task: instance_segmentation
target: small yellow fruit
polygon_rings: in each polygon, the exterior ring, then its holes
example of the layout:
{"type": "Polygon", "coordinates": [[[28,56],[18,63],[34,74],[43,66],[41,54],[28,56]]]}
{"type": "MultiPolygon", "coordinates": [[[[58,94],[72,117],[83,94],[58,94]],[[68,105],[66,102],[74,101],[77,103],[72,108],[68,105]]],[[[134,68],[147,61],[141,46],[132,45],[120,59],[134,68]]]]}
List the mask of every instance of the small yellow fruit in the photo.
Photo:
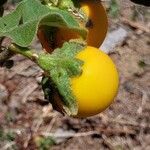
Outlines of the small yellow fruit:
{"type": "MultiPolygon", "coordinates": [[[[105,39],[108,27],[108,22],[106,13],[104,8],[100,1],[96,1],[84,0],[80,2],[81,8],[85,14],[86,14],[88,18],[88,22],[86,24],[82,24],[81,22],[81,26],[85,26],[87,28],[88,32],[87,39],[86,37],[87,45],[99,48],[102,43],[104,40],[105,39]]],[[[71,29],[59,28],[56,33],[56,39],[55,37],[56,44],[55,42],[56,47],[61,47],[65,41],[69,41],[70,39],[74,39],[81,38],[79,34],[74,31],[69,30],[71,29]]]]}
{"type": "Polygon", "coordinates": [[[82,1],[81,2],[81,8],[86,14],[88,16],[89,22],[87,22],[86,26],[89,32],[87,38],[87,44],[90,46],[97,47],[98,49],[104,40],[106,36],[108,28],[108,24],[107,15],[103,6],[100,1],[96,0],[93,1],[89,0],[84,0],[82,1]]]}
{"type": "Polygon", "coordinates": [[[88,46],[88,47],[78,53],[77,58],[82,60],[83,62],[84,60],[83,71],[81,75],[82,76],[71,78],[71,84],[73,93],[76,98],[78,106],[78,112],[77,117],[87,117],[95,115],[101,112],[107,108],[113,101],[118,91],[119,79],[117,70],[113,62],[110,57],[98,49],[93,47],[88,46]]]}

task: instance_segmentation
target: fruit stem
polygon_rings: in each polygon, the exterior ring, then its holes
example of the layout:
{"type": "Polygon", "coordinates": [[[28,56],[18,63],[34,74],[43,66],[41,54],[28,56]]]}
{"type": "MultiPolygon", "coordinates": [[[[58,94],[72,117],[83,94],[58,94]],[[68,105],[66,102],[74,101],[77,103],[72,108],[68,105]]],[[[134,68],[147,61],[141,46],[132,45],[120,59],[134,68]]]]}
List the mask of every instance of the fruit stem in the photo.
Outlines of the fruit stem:
{"type": "Polygon", "coordinates": [[[20,54],[34,62],[42,69],[45,71],[49,70],[53,65],[53,60],[54,60],[51,56],[50,54],[40,53],[33,52],[35,51],[27,48],[24,48],[14,44],[11,44],[8,49],[9,51],[14,53],[15,54],[20,54]],[[47,61],[48,59],[48,63],[47,61]]]}
{"type": "Polygon", "coordinates": [[[8,49],[9,50],[14,53],[20,54],[26,57],[35,62],[37,60],[38,56],[38,54],[34,52],[27,48],[20,47],[14,44],[11,44],[8,49]]]}

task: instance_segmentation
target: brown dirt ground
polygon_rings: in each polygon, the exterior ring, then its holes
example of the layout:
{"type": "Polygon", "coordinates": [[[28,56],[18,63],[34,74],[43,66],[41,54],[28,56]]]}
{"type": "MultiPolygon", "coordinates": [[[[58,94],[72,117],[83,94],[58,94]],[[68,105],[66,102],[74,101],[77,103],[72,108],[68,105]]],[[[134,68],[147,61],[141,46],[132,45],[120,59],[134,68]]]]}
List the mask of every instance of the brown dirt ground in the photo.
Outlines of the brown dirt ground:
{"type": "Polygon", "coordinates": [[[142,31],[142,28],[134,27],[130,24],[125,23],[119,18],[124,18],[124,17],[133,22],[130,18],[134,11],[136,11],[138,15],[136,18],[136,23],[145,28],[150,28],[150,24],[147,18],[145,7],[137,7],[135,8],[131,5],[127,4],[121,0],[120,4],[121,12],[118,20],[110,18],[110,28],[113,29],[122,26],[128,30],[128,36],[121,45],[117,46],[116,51],[110,55],[116,64],[120,75],[120,87],[118,95],[116,98],[114,103],[104,112],[94,117],[83,119],[77,119],[64,116],[53,110],[49,104],[44,100],[43,95],[39,81],[41,74],[41,70],[34,64],[30,61],[25,59],[21,56],[16,56],[13,58],[15,61],[15,65],[11,70],[0,68],[0,91],[2,91],[0,97],[0,128],[2,132],[7,133],[13,132],[15,134],[15,138],[11,140],[7,137],[5,141],[0,138],[0,149],[17,149],[36,150],[37,147],[34,141],[41,135],[46,136],[46,133],[59,133],[59,136],[64,136],[59,142],[57,136],[56,140],[58,143],[53,145],[50,149],[55,150],[108,150],[150,150],[150,37],[150,33],[142,31]],[[69,137],[69,133],[73,133],[69,137]],[[63,131],[63,134],[59,131],[63,131]]]}

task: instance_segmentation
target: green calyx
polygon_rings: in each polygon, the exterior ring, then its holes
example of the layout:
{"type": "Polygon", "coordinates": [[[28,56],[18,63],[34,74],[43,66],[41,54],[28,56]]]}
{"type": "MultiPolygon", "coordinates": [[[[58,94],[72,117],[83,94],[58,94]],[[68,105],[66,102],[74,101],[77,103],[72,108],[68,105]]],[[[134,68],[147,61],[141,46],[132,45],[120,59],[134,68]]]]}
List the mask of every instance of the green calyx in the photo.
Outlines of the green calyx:
{"type": "MultiPolygon", "coordinates": [[[[54,89],[56,89],[55,91],[58,91],[57,95],[61,100],[61,102],[63,106],[63,111],[69,115],[76,115],[78,111],[78,107],[75,96],[73,95],[70,82],[70,78],[76,76],[80,75],[82,73],[82,69],[83,61],[80,60],[75,57],[79,51],[80,52],[83,49],[85,45],[80,43],[72,42],[64,43],[63,47],[61,48],[56,49],[52,54],[43,54],[39,55],[39,57],[37,61],[39,65],[46,73],[49,81],[45,82],[42,83],[45,84],[48,82],[52,85],[49,85],[44,88],[46,90],[43,92],[50,91],[54,91],[54,89]]],[[[57,96],[53,95],[52,92],[47,92],[48,95],[51,94],[51,96],[49,96],[49,99],[52,104],[56,100],[52,100],[57,96]]]]}
{"type": "Polygon", "coordinates": [[[73,8],[74,7],[74,3],[73,0],[42,0],[43,3],[47,5],[57,7],[63,9],[73,8]]]}
{"type": "Polygon", "coordinates": [[[72,0],[59,0],[58,7],[61,8],[65,9],[66,8],[74,8],[74,2],[73,4],[72,0]]]}
{"type": "MultiPolygon", "coordinates": [[[[71,89],[70,80],[71,77],[80,75],[82,72],[82,68],[83,62],[75,57],[77,53],[84,48],[85,44],[81,42],[76,39],[64,44],[62,48],[56,49],[51,55],[44,53],[39,53],[35,50],[30,49],[30,45],[36,36],[39,28],[43,26],[47,29],[68,28],[68,29],[76,32],[85,40],[87,36],[88,32],[86,28],[81,26],[79,19],[76,18],[76,12],[78,12],[79,7],[74,6],[79,3],[74,0],[23,0],[17,5],[16,9],[10,12],[9,14],[2,16],[3,12],[3,8],[0,7],[0,41],[3,37],[7,37],[12,40],[12,44],[9,46],[8,51],[10,51],[14,54],[20,54],[30,59],[42,68],[46,74],[46,78],[47,76],[49,81],[50,79],[51,88],[57,89],[53,91],[58,91],[58,94],[61,98],[64,110],[67,114],[72,115],[76,115],[78,111],[78,107],[74,96],[71,89]]],[[[49,37],[53,36],[53,32],[49,37]]],[[[48,98],[52,100],[52,97],[48,98]]],[[[46,93],[51,93],[50,91],[46,93]]]]}
{"type": "Polygon", "coordinates": [[[67,11],[75,18],[79,19],[84,22],[86,22],[88,18],[87,17],[84,13],[80,8],[80,1],[78,0],[45,0],[49,2],[45,5],[56,7],[62,10],[66,10],[67,11]]]}

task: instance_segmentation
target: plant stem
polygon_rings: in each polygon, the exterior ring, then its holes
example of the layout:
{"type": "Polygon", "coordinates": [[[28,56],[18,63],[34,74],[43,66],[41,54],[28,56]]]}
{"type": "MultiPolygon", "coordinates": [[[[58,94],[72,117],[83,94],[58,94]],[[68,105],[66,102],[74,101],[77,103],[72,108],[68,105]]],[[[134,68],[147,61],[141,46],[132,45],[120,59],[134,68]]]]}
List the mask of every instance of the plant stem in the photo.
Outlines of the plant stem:
{"type": "Polygon", "coordinates": [[[9,50],[13,52],[14,53],[20,54],[28,58],[33,61],[36,61],[38,57],[38,54],[33,52],[33,51],[30,50],[30,49],[17,46],[17,45],[12,44],[9,46],[9,50]]]}
{"type": "Polygon", "coordinates": [[[36,63],[37,63],[37,60],[39,56],[38,55],[38,54],[27,48],[20,47],[14,44],[12,44],[7,48],[9,49],[5,49],[0,52],[0,66],[1,66],[10,58],[16,54],[20,54],[26,57],[27,58],[28,58],[36,63]]]}

